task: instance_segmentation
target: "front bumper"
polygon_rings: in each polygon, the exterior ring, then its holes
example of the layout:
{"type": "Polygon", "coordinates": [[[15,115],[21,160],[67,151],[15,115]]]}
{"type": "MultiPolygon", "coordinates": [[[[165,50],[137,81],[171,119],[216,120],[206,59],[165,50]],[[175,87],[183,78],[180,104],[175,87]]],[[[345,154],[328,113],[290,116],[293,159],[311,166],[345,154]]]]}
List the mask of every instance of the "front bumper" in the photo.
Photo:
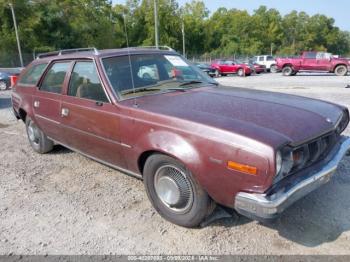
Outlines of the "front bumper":
{"type": "Polygon", "coordinates": [[[310,171],[298,178],[295,183],[286,183],[269,191],[265,194],[260,194],[240,192],[236,195],[235,202],[235,208],[237,212],[245,216],[258,220],[269,220],[277,217],[287,208],[295,202],[329,181],[332,175],[334,174],[339,163],[346,154],[350,152],[350,138],[344,136],[341,140],[339,145],[334,148],[327,159],[325,164],[316,169],[316,171],[310,171]]]}

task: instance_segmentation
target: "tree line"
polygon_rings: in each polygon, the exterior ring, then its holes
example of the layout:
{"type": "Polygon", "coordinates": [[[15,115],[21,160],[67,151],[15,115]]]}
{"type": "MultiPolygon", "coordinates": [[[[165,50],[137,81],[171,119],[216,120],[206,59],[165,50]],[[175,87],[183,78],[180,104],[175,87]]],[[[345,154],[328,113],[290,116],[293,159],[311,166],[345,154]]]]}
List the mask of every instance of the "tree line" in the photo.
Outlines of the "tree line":
{"type": "MultiPolygon", "coordinates": [[[[182,22],[185,28],[186,56],[230,57],[234,56],[272,53],[276,55],[294,55],[303,50],[322,50],[341,55],[348,55],[350,51],[350,33],[339,29],[335,24],[334,19],[321,14],[311,16],[304,12],[293,11],[283,16],[278,10],[261,6],[251,14],[245,10],[229,9],[222,7],[210,14],[203,1],[194,0],[180,7],[176,0],[158,0],[158,9],[160,44],[170,46],[182,53],[182,22]]],[[[37,53],[54,50],[93,46],[100,49],[127,47],[125,29],[126,29],[130,46],[154,45],[154,7],[153,0],[129,0],[124,4],[113,5],[110,0],[12,0],[16,13],[22,51],[28,56],[27,60],[32,59],[37,53]]],[[[9,0],[0,0],[0,64],[13,63],[16,56],[17,50],[11,11],[9,7],[9,0]]]]}

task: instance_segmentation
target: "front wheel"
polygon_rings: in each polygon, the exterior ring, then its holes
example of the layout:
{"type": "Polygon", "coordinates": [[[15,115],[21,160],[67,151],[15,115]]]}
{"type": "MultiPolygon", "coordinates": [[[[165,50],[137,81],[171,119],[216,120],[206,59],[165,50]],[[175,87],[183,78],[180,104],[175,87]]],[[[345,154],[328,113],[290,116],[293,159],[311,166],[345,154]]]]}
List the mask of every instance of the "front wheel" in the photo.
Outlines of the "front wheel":
{"type": "Polygon", "coordinates": [[[7,89],[7,85],[6,82],[1,80],[0,83],[0,90],[2,90],[2,91],[7,89]]]}
{"type": "Polygon", "coordinates": [[[241,68],[240,68],[237,73],[239,75],[237,76],[243,77],[244,75],[244,70],[241,68]]]}
{"type": "Polygon", "coordinates": [[[53,141],[48,138],[47,137],[32,120],[31,118],[27,117],[26,120],[26,130],[28,138],[29,141],[31,146],[34,150],[35,151],[41,154],[47,153],[53,149],[53,141]]]}
{"type": "Polygon", "coordinates": [[[180,162],[168,156],[159,154],[154,154],[148,158],[145,164],[143,176],[144,183],[147,194],[153,206],[162,217],[175,224],[186,227],[195,227],[199,225],[210,212],[211,200],[207,193],[200,186],[193,177],[190,171],[180,162]]]}
{"type": "Polygon", "coordinates": [[[216,77],[219,77],[220,75],[220,74],[219,70],[216,69],[214,73],[215,78],[216,77]]]}
{"type": "Polygon", "coordinates": [[[334,73],[338,76],[343,76],[347,75],[348,71],[347,72],[347,67],[343,65],[340,65],[336,67],[334,72],[336,72],[334,73]]]}

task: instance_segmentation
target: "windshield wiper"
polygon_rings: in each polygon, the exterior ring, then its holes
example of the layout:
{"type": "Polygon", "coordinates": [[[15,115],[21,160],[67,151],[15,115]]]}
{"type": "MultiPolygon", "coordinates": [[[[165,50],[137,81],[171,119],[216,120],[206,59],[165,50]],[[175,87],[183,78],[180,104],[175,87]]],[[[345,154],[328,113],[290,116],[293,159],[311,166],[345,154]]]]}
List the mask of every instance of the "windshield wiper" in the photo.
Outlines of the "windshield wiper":
{"type": "Polygon", "coordinates": [[[197,80],[193,80],[191,81],[185,82],[179,85],[180,86],[185,86],[195,84],[201,84],[205,83],[214,85],[218,85],[218,83],[212,82],[206,82],[197,80]]]}
{"type": "Polygon", "coordinates": [[[203,81],[193,80],[192,81],[188,81],[180,84],[179,86],[185,86],[194,84],[198,84],[205,83],[203,81]]]}
{"type": "Polygon", "coordinates": [[[162,89],[158,88],[150,87],[146,87],[144,88],[140,88],[131,90],[124,92],[122,92],[122,95],[126,95],[136,93],[148,91],[158,91],[162,89]]]}

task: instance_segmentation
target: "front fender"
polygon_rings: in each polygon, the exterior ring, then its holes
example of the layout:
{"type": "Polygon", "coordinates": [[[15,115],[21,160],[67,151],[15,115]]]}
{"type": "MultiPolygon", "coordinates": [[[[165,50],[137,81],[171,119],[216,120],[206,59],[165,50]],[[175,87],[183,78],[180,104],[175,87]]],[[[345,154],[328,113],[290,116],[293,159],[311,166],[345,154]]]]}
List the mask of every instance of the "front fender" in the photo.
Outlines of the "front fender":
{"type": "Polygon", "coordinates": [[[171,156],[177,159],[181,162],[185,164],[190,170],[194,170],[199,168],[201,161],[200,155],[196,148],[183,137],[181,135],[177,134],[167,131],[155,131],[151,129],[145,136],[139,139],[140,142],[138,143],[139,147],[138,151],[155,151],[163,153],[171,156]]]}

